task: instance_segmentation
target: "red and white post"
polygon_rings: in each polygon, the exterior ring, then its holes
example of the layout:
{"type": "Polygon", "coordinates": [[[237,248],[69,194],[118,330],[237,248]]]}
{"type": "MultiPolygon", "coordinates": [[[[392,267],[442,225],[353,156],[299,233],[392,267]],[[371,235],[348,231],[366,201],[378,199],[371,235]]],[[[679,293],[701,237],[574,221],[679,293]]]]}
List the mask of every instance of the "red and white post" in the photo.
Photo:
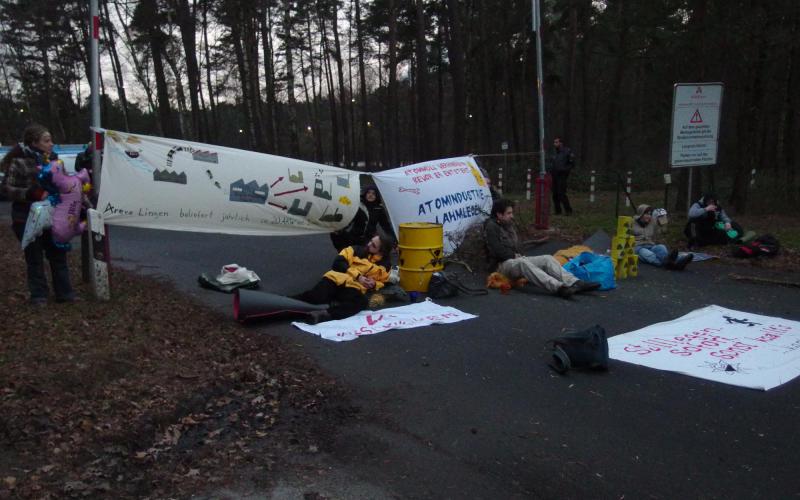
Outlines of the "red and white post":
{"type": "Polygon", "coordinates": [[[530,200],[531,198],[531,169],[529,168],[527,169],[526,178],[526,200],[530,200]]]}
{"type": "Polygon", "coordinates": [[[497,188],[499,193],[503,195],[503,169],[501,166],[498,170],[498,183],[497,188]]]}
{"type": "Polygon", "coordinates": [[[590,181],[590,194],[589,199],[590,203],[594,203],[595,201],[595,170],[591,170],[590,181]]]}
{"type": "Polygon", "coordinates": [[[626,207],[630,207],[630,198],[632,182],[632,171],[628,171],[627,174],[626,187],[626,191],[627,195],[625,201],[625,203],[626,207]]]}

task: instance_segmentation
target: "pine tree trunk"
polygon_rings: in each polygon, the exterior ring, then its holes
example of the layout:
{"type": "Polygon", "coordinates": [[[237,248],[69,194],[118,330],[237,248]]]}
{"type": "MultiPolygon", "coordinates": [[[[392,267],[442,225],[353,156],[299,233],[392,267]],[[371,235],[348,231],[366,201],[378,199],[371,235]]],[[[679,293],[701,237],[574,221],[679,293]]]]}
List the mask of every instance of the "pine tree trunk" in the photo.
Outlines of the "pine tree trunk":
{"type": "Polygon", "coordinates": [[[417,140],[419,151],[419,159],[424,160],[430,159],[430,121],[428,109],[430,105],[428,98],[429,86],[428,79],[428,56],[426,36],[427,21],[425,15],[425,0],[416,0],[416,37],[415,52],[417,64],[416,72],[417,130],[417,140]]]}
{"type": "Polygon", "coordinates": [[[337,11],[334,3],[331,26],[334,37],[334,55],[338,79],[339,93],[340,114],[342,129],[342,138],[344,149],[344,166],[349,169],[352,165],[352,156],[350,144],[348,117],[347,107],[350,101],[346,91],[343,69],[343,63],[338,26],[337,11]]]}
{"type": "Polygon", "coordinates": [[[447,9],[449,21],[449,36],[447,45],[450,62],[450,70],[453,89],[453,113],[452,117],[453,133],[453,142],[451,146],[451,154],[460,155],[466,153],[466,140],[464,123],[466,119],[466,77],[463,28],[462,22],[461,3],[457,0],[447,0],[447,9]]]}
{"type": "Polygon", "coordinates": [[[173,0],[173,5],[175,9],[183,46],[188,80],[188,89],[191,107],[192,138],[198,138],[202,141],[207,141],[207,134],[202,125],[200,105],[198,98],[200,91],[200,78],[196,54],[197,50],[196,43],[196,15],[194,5],[190,8],[188,0],[173,0]]]}
{"type": "Polygon", "coordinates": [[[108,0],[103,0],[102,5],[106,22],[101,23],[108,42],[107,44],[111,58],[113,72],[123,116],[125,131],[129,131],[130,129],[128,114],[128,105],[125,90],[124,80],[120,61],[117,53],[114,33],[115,29],[111,23],[108,7],[108,0]]]}
{"type": "Polygon", "coordinates": [[[364,46],[364,36],[362,24],[360,5],[360,0],[354,0],[355,12],[355,18],[357,33],[357,43],[360,86],[361,122],[363,145],[364,143],[363,154],[366,171],[373,171],[374,168],[371,162],[371,147],[369,131],[370,129],[368,122],[370,121],[368,107],[364,46]]]}

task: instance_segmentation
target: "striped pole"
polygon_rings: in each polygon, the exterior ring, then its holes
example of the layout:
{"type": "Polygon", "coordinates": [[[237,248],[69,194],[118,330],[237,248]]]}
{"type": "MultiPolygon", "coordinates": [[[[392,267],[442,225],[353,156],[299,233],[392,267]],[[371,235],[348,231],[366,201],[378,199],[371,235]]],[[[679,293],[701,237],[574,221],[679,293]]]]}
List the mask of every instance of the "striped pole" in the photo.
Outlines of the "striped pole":
{"type": "Polygon", "coordinates": [[[628,171],[627,173],[626,192],[629,196],[626,196],[625,203],[626,207],[630,207],[630,196],[631,192],[632,176],[632,171],[628,171]]]}
{"type": "Polygon", "coordinates": [[[498,192],[503,195],[503,169],[501,166],[498,170],[498,192]]]}
{"type": "Polygon", "coordinates": [[[751,188],[755,186],[755,182],[756,182],[755,178],[756,174],[756,170],[755,168],[751,170],[750,186],[751,188]]]}
{"type": "Polygon", "coordinates": [[[594,203],[595,199],[595,170],[591,170],[590,183],[590,195],[589,199],[590,203],[594,203]]]}
{"type": "Polygon", "coordinates": [[[530,200],[531,198],[531,169],[529,168],[527,169],[526,178],[526,200],[530,200]]]}

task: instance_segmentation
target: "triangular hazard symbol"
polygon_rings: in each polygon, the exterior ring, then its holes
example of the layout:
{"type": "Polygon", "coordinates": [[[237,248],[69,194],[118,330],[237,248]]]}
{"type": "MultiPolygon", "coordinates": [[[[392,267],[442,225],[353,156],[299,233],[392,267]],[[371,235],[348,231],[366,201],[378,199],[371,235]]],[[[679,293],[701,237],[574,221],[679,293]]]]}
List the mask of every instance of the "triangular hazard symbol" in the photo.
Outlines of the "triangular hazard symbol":
{"type": "Polygon", "coordinates": [[[690,120],[690,123],[703,123],[703,121],[698,109],[696,109],[690,120]]]}

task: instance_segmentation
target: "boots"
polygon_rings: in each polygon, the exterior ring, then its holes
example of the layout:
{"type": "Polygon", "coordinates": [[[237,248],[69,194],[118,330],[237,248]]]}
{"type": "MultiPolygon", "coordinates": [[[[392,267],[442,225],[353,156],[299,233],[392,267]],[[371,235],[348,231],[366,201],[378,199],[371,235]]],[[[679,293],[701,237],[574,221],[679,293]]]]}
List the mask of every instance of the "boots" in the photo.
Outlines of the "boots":
{"type": "Polygon", "coordinates": [[[668,269],[672,269],[677,259],[678,259],[679,253],[677,249],[675,249],[670,252],[666,258],[663,263],[663,266],[668,269]]]}
{"type": "Polygon", "coordinates": [[[677,254],[677,251],[672,251],[664,263],[664,268],[666,269],[679,271],[684,269],[693,259],[693,254],[689,253],[681,256],[677,256],[677,257],[673,259],[671,258],[673,253],[677,254]]]}
{"type": "Polygon", "coordinates": [[[314,325],[323,322],[328,321],[332,319],[330,314],[327,309],[325,310],[315,310],[308,313],[307,318],[307,323],[314,325]]]}
{"type": "Polygon", "coordinates": [[[599,289],[602,285],[601,283],[590,281],[578,280],[571,286],[575,291],[575,293],[579,293],[589,291],[593,291],[599,289]]]}
{"type": "Polygon", "coordinates": [[[672,267],[673,270],[682,271],[693,259],[693,253],[689,253],[679,257],[675,262],[672,267]]]}

